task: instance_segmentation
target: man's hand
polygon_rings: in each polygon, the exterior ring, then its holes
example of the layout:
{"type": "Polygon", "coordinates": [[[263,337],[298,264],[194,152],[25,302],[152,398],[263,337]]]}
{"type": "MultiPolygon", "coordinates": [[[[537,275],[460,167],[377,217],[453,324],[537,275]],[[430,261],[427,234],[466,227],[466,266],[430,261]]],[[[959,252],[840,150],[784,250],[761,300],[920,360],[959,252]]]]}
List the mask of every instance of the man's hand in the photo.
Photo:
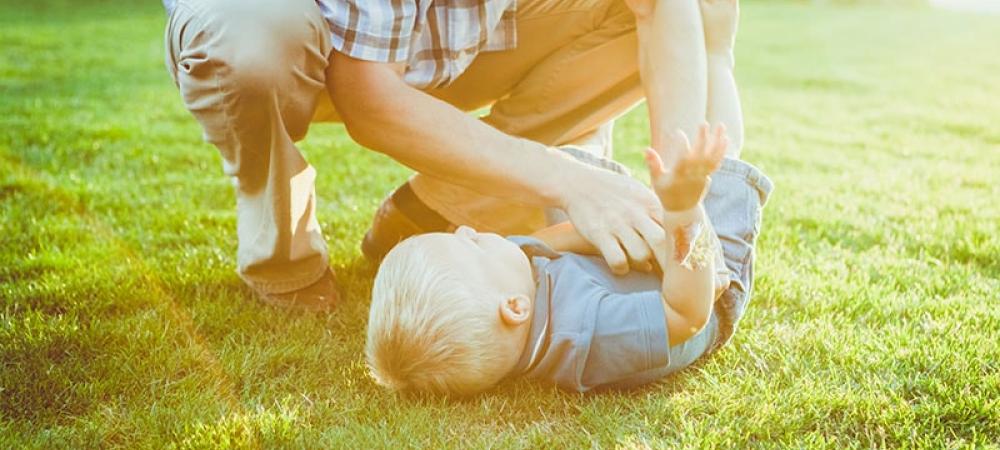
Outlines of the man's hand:
{"type": "Polygon", "coordinates": [[[721,165],[728,143],[724,125],[718,124],[710,131],[708,124],[702,124],[692,147],[683,131],[677,130],[665,149],[646,149],[646,161],[649,168],[652,186],[667,211],[681,211],[688,210],[698,205],[707,191],[710,180],[709,175],[721,165]]]}
{"type": "Polygon", "coordinates": [[[738,0],[699,0],[700,8],[705,31],[706,51],[710,54],[720,54],[729,55],[733,51],[739,16],[739,5],[738,0]]]}
{"type": "Polygon", "coordinates": [[[636,267],[648,267],[654,254],[651,248],[659,252],[665,250],[666,235],[659,221],[662,211],[659,201],[650,190],[632,178],[587,167],[580,167],[578,171],[570,174],[565,185],[568,191],[565,195],[563,208],[580,234],[598,249],[614,273],[623,274],[628,272],[630,264],[636,267]]]}

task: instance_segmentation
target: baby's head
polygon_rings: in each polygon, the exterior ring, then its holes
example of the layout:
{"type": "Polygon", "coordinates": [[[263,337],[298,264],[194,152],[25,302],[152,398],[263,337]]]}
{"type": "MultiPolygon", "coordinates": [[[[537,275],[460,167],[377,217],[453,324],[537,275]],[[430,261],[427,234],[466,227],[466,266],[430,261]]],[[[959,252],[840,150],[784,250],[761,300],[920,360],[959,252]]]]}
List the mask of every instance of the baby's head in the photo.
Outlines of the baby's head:
{"type": "Polygon", "coordinates": [[[370,372],[378,384],[397,391],[419,391],[453,395],[469,395],[491,388],[514,368],[521,355],[529,332],[535,286],[530,263],[517,245],[495,234],[479,233],[468,227],[461,227],[453,233],[431,233],[408,238],[391,250],[380,266],[374,282],[367,335],[366,357],[370,372]]]}

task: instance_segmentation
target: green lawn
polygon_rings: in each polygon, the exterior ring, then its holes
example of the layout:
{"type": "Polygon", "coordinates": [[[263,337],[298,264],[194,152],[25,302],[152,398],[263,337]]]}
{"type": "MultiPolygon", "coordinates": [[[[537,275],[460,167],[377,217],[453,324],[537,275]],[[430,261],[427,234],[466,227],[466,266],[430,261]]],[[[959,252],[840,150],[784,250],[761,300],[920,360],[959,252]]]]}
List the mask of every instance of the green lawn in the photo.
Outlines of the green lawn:
{"type": "MultiPolygon", "coordinates": [[[[1000,16],[980,17],[917,8],[746,3],[737,68],[746,106],[748,139],[744,157],[769,173],[778,187],[765,213],[755,297],[733,345],[689,371],[639,392],[576,396],[529,383],[507,383],[491,394],[463,402],[397,397],[379,390],[367,377],[361,354],[372,272],[357,246],[381,197],[410,173],[387,158],[357,147],[340,126],[316,125],[302,146],[319,172],[319,213],[347,299],[332,316],[290,313],[260,306],[235,275],[235,199],[215,149],[200,140],[200,128],[185,110],[161,63],[163,14],[157,1],[0,1],[0,448],[124,446],[235,447],[677,447],[1000,446],[1000,49],[1000,16]]],[[[617,145],[621,161],[639,169],[646,132],[641,108],[620,121],[617,145]]]]}

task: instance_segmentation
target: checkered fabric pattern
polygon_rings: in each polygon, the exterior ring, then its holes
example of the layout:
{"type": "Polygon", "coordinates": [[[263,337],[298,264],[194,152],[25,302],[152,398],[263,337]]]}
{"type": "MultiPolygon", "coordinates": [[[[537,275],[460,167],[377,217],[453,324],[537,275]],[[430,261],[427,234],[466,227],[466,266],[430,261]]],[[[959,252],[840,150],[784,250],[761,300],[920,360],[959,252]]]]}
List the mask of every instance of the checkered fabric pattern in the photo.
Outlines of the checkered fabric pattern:
{"type": "Polygon", "coordinates": [[[517,0],[316,0],[330,28],[334,49],[357,59],[381,62],[407,62],[404,80],[413,87],[432,88],[446,85],[458,77],[481,51],[495,51],[513,49],[516,45],[515,11],[517,0]]]}

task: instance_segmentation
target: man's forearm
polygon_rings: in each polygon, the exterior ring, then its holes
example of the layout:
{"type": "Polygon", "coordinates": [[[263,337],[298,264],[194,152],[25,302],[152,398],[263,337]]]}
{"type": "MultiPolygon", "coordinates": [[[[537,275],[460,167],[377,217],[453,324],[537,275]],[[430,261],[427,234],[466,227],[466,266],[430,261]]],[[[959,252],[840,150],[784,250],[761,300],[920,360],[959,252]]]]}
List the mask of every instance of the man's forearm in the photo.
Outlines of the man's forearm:
{"type": "Polygon", "coordinates": [[[381,65],[355,60],[343,55],[335,55],[328,76],[328,84],[332,99],[340,112],[351,136],[364,146],[386,154],[419,172],[457,184],[487,195],[539,206],[562,206],[560,174],[574,169],[573,163],[544,145],[505,134],[443,102],[406,85],[397,74],[381,65]],[[364,65],[349,70],[345,65],[364,65]]]}
{"type": "Polygon", "coordinates": [[[680,129],[690,136],[694,136],[698,126],[705,120],[708,88],[704,34],[699,7],[697,0],[657,0],[651,12],[636,15],[637,30],[639,42],[639,67],[649,112],[652,147],[662,149],[673,130],[680,129]]]}

